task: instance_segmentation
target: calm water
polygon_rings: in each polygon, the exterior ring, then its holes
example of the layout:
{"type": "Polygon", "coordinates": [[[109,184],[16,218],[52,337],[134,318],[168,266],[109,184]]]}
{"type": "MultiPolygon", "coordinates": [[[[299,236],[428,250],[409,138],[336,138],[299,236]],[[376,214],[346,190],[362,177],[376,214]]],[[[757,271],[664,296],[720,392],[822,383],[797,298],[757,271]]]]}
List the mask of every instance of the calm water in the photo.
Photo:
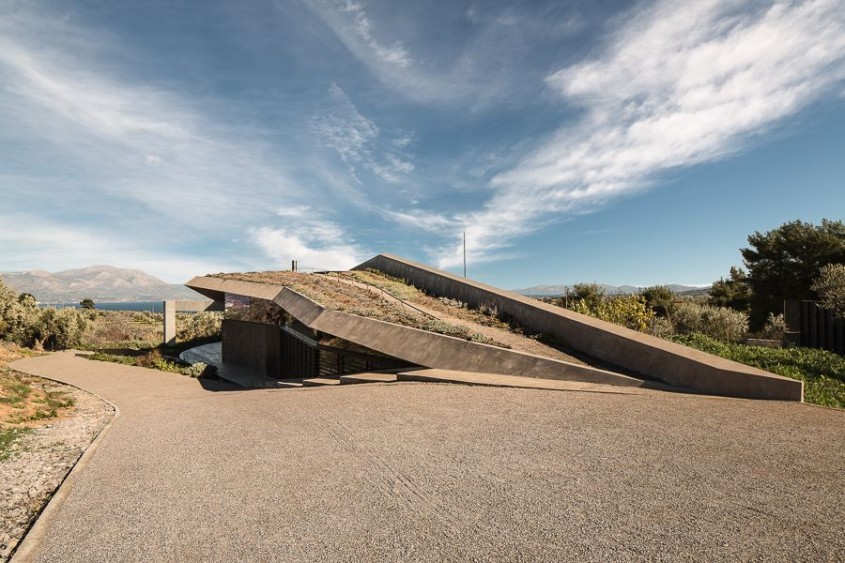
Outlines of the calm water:
{"type": "MultiPolygon", "coordinates": [[[[163,312],[163,301],[154,301],[152,302],[95,302],[95,309],[103,310],[122,311],[142,311],[163,312]]],[[[50,306],[58,308],[80,308],[79,303],[64,303],[54,304],[41,304],[41,306],[50,306]]]]}

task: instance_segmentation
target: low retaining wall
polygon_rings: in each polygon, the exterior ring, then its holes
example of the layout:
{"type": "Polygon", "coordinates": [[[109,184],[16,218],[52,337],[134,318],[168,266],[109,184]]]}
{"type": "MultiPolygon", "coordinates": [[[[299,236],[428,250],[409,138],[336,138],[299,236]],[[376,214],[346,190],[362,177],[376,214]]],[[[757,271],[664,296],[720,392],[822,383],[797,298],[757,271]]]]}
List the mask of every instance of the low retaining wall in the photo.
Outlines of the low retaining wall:
{"type": "Polygon", "coordinates": [[[610,363],[654,379],[709,394],[748,398],[803,401],[803,382],[783,377],[708,354],[677,344],[490,286],[463,278],[414,262],[390,255],[381,254],[354,268],[358,270],[373,269],[404,280],[433,295],[457,299],[473,307],[483,305],[496,307],[499,313],[534,331],[554,336],[573,348],[610,363]]]}

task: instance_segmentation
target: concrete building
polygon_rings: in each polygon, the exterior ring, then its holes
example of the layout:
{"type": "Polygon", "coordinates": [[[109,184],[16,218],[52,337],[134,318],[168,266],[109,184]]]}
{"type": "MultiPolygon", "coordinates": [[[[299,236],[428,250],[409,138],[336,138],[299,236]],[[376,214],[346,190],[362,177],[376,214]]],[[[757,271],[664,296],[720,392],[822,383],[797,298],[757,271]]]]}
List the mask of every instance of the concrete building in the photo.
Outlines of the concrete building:
{"type": "Polygon", "coordinates": [[[803,383],[700,352],[677,344],[454,275],[395,256],[379,254],[353,270],[380,273],[434,297],[450,300],[470,309],[492,310],[529,331],[551,338],[588,359],[585,363],[566,360],[476,340],[474,335],[456,336],[443,329],[444,323],[435,314],[380,287],[365,284],[353,276],[336,273],[310,274],[262,273],[196,277],[186,285],[218,303],[227,303],[227,318],[223,324],[223,361],[278,379],[320,377],[329,378],[362,372],[427,368],[550,379],[606,385],[631,386],[667,385],[692,392],[748,398],[802,401],[803,383]]]}

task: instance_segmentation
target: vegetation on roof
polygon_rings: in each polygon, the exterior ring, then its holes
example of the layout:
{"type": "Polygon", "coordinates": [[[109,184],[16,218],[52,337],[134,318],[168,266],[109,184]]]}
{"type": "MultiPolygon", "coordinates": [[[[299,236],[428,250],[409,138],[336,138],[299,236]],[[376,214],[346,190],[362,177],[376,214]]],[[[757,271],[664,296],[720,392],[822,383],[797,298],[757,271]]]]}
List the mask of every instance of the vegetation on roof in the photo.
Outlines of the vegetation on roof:
{"type": "Polygon", "coordinates": [[[349,272],[320,275],[283,271],[218,274],[212,276],[222,279],[242,281],[287,287],[302,294],[330,310],[334,310],[473,341],[504,347],[508,346],[468,328],[442,321],[436,316],[414,308],[412,300],[429,303],[439,303],[439,309],[448,308],[459,314],[450,315],[459,318],[479,316],[486,320],[485,324],[492,322],[489,316],[481,313],[471,313],[457,302],[449,305],[427,296],[415,288],[404,283],[373,272],[349,272]]]}

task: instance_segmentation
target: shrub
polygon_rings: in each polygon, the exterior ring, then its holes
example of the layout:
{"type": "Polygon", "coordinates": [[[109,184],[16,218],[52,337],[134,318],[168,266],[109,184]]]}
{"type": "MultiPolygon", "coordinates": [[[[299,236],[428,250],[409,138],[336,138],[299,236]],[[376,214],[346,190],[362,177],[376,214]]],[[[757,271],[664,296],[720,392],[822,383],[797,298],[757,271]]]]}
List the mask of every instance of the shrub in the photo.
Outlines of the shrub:
{"type": "Polygon", "coordinates": [[[766,338],[779,340],[783,340],[786,329],[785,319],[783,314],[778,314],[770,313],[763,330],[763,334],[766,338]]]}
{"type": "Polygon", "coordinates": [[[125,346],[129,344],[136,345],[149,345],[161,342],[163,335],[163,317],[162,313],[120,311],[90,311],[95,317],[85,338],[85,344],[90,348],[107,347],[117,345],[125,346]]]}
{"type": "Polygon", "coordinates": [[[27,293],[18,294],[0,281],[0,338],[28,347],[58,349],[80,346],[87,326],[87,319],[79,310],[71,309],[39,308],[33,296],[27,293]]]}
{"type": "Polygon", "coordinates": [[[648,307],[659,317],[669,317],[674,311],[675,307],[674,303],[675,295],[667,286],[662,286],[658,285],[645,288],[640,293],[648,307]]]}
{"type": "Polygon", "coordinates": [[[201,362],[189,365],[179,360],[173,361],[162,356],[161,351],[157,348],[152,348],[141,354],[131,355],[114,354],[98,352],[85,357],[91,360],[112,362],[127,365],[154,369],[170,373],[175,373],[195,378],[216,375],[216,367],[201,362]]]}
{"type": "Polygon", "coordinates": [[[688,334],[699,333],[728,342],[736,342],[742,340],[748,331],[748,315],[742,312],[722,307],[716,307],[690,302],[678,304],[672,318],[675,334],[688,334]]]}
{"type": "Polygon", "coordinates": [[[603,287],[593,283],[578,283],[573,285],[573,292],[568,296],[568,300],[574,311],[576,306],[580,308],[578,312],[589,311],[596,311],[601,303],[604,301],[605,291],[603,287]]]}
{"type": "Polygon", "coordinates": [[[827,264],[820,269],[819,276],[812,285],[812,290],[818,294],[822,303],[822,307],[833,311],[836,316],[841,318],[845,318],[845,264],[827,264]]]}
{"type": "Polygon", "coordinates": [[[82,344],[83,337],[87,329],[87,319],[80,311],[70,308],[61,309],[43,308],[34,327],[34,347],[38,348],[43,347],[49,349],[64,349],[78,347],[82,344]]]}
{"type": "Polygon", "coordinates": [[[222,313],[204,311],[189,315],[179,319],[177,335],[177,339],[182,342],[201,339],[215,338],[220,336],[222,323],[222,313]]]}
{"type": "Polygon", "coordinates": [[[603,299],[597,302],[593,298],[579,299],[571,305],[570,309],[576,312],[596,317],[602,320],[640,331],[646,331],[650,325],[655,316],[654,312],[646,306],[645,299],[640,295],[618,295],[611,298],[603,299]],[[589,305],[595,303],[594,307],[589,305]]]}
{"type": "Polygon", "coordinates": [[[646,332],[654,336],[665,338],[674,334],[674,328],[672,323],[668,318],[657,316],[655,316],[651,321],[646,332]]]}

